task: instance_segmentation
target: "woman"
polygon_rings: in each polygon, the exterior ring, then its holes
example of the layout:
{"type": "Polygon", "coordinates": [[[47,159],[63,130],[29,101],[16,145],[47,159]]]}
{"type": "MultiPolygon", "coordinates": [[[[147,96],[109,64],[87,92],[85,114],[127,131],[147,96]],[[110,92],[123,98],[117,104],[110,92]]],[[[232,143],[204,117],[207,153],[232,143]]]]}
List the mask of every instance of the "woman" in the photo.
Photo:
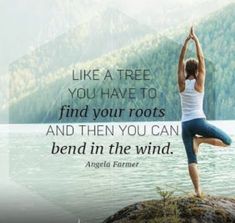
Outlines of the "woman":
{"type": "Polygon", "coordinates": [[[196,196],[201,197],[201,192],[199,174],[197,164],[197,155],[198,149],[200,144],[205,143],[212,145],[217,146],[225,147],[231,144],[231,138],[225,133],[221,130],[207,122],[203,109],[204,88],[205,82],[205,77],[206,73],[204,56],[198,39],[194,32],[193,27],[191,27],[189,35],[186,39],[180,54],[178,68],[178,83],[180,94],[181,99],[182,117],[182,136],[188,160],[188,166],[189,174],[191,178],[195,190],[196,196]],[[187,59],[184,63],[184,59],[188,44],[191,39],[195,44],[197,60],[193,58],[187,59]]]}

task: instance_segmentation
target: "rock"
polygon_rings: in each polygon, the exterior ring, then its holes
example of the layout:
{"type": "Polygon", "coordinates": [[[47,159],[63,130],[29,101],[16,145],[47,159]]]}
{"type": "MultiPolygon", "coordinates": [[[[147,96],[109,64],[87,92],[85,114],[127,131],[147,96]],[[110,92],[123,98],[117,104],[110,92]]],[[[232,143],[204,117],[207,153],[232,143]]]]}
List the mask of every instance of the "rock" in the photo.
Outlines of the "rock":
{"type": "Polygon", "coordinates": [[[207,195],[203,199],[195,197],[174,197],[164,202],[163,200],[152,200],[142,201],[128,206],[122,209],[113,215],[107,218],[103,223],[155,223],[159,222],[174,223],[178,222],[187,223],[235,223],[235,199],[222,197],[212,196],[207,195]]]}

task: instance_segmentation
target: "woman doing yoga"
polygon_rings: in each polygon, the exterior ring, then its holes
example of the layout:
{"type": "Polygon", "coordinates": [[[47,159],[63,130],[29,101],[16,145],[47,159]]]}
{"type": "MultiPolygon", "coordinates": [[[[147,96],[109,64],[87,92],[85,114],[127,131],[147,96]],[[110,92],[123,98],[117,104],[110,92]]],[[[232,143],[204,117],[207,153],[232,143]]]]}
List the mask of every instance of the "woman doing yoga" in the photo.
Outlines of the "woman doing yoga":
{"type": "Polygon", "coordinates": [[[231,138],[224,132],[206,121],[206,117],[203,110],[203,105],[204,91],[206,70],[205,66],[205,62],[203,52],[199,41],[197,37],[194,32],[193,27],[191,27],[189,34],[185,41],[183,46],[179,57],[178,70],[178,84],[180,93],[182,113],[182,134],[183,142],[185,147],[188,160],[188,166],[189,174],[191,178],[195,190],[196,196],[201,197],[202,192],[201,191],[199,174],[197,164],[197,155],[200,144],[204,143],[212,145],[217,146],[225,147],[231,144],[231,138]],[[188,44],[191,39],[195,44],[197,59],[190,58],[185,61],[184,60],[188,44]]]}

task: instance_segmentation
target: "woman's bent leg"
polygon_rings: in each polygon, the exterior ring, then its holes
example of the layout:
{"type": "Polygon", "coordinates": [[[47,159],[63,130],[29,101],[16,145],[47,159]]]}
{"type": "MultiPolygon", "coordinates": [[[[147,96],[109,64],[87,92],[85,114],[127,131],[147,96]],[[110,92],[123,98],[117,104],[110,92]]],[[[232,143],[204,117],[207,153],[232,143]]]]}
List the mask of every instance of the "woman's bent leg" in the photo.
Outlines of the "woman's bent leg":
{"type": "Polygon", "coordinates": [[[204,143],[216,146],[225,147],[230,145],[232,141],[230,137],[223,131],[215,126],[211,125],[211,124],[204,120],[200,120],[196,125],[195,132],[196,130],[196,134],[198,134],[202,136],[203,137],[194,137],[193,145],[194,149],[194,152],[197,153],[199,145],[202,143],[204,143]]]}
{"type": "Polygon", "coordinates": [[[198,137],[197,137],[195,137],[195,141],[196,140],[198,145],[201,145],[199,144],[204,143],[216,146],[224,147],[229,146],[229,144],[225,144],[222,140],[215,138],[198,137]]]}
{"type": "Polygon", "coordinates": [[[194,153],[197,154],[199,149],[199,145],[203,143],[213,145],[213,146],[226,147],[230,145],[224,143],[222,140],[215,138],[198,137],[197,137],[194,137],[193,141],[193,145],[194,153]]]}

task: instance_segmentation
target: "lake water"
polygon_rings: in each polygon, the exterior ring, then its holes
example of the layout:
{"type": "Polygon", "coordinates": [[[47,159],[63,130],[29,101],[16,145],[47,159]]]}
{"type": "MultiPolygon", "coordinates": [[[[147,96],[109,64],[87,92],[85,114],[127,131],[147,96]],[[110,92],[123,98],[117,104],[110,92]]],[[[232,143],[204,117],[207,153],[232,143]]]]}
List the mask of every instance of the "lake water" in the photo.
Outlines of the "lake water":
{"type": "MultiPolygon", "coordinates": [[[[155,189],[158,186],[170,190],[176,190],[175,194],[186,194],[192,192],[193,190],[187,171],[187,163],[185,151],[182,143],[181,136],[154,136],[148,135],[140,137],[136,136],[82,136],[78,134],[73,136],[62,137],[54,136],[44,136],[47,130],[49,125],[5,125],[0,128],[1,139],[6,139],[1,141],[1,147],[4,148],[4,153],[9,159],[9,163],[5,165],[6,171],[9,169],[9,176],[17,183],[69,213],[78,217],[82,222],[93,223],[101,222],[106,218],[115,212],[124,207],[135,202],[148,199],[154,199],[159,197],[155,189]],[[83,155],[54,155],[50,154],[52,141],[56,141],[58,144],[71,145],[75,145],[86,141],[89,145],[93,142],[104,145],[105,149],[110,144],[117,141],[125,145],[142,145],[150,142],[155,145],[162,145],[167,142],[171,142],[171,151],[174,153],[170,155],[138,155],[134,153],[127,155],[121,155],[99,154],[93,155],[89,154],[83,155]],[[139,162],[139,166],[134,168],[89,168],[84,166],[88,161],[99,162],[106,161],[139,162]]],[[[235,196],[235,151],[234,144],[229,148],[215,148],[207,145],[203,145],[198,158],[201,177],[201,182],[203,190],[206,194],[217,195],[235,196]]],[[[228,132],[235,141],[234,133],[235,125],[235,121],[224,121],[222,122],[213,122],[214,124],[228,132]]],[[[174,122],[173,125],[178,125],[178,122],[174,122]]],[[[152,125],[149,122],[147,126],[152,125]]]]}

